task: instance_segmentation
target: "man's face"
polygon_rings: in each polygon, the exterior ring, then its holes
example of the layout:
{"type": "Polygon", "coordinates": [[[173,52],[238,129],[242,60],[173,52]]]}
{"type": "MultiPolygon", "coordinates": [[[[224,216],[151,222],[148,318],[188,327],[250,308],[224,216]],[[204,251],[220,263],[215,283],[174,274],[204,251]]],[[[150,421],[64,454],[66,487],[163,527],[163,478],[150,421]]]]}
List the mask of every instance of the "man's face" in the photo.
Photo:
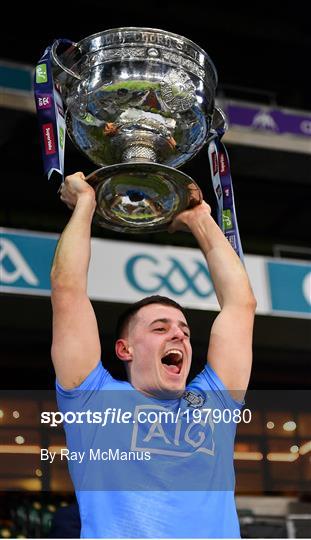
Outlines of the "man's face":
{"type": "Polygon", "coordinates": [[[190,331],[183,313],[178,309],[171,306],[158,304],[151,304],[141,308],[131,320],[129,324],[127,339],[128,348],[130,352],[130,358],[128,364],[131,384],[138,390],[146,394],[159,398],[175,398],[181,396],[184,391],[191,364],[192,350],[190,342],[190,331]]]}

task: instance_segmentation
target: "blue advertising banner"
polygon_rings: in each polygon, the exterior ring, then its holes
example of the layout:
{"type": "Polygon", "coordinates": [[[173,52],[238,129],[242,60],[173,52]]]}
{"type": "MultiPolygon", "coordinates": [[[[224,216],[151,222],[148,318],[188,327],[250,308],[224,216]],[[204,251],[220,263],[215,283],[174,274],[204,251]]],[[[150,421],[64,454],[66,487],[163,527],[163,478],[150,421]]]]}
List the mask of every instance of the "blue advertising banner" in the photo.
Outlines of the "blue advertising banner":
{"type": "Polygon", "coordinates": [[[49,273],[57,241],[57,236],[32,233],[20,231],[10,231],[2,230],[0,242],[0,280],[2,292],[21,292],[45,295],[50,295],[50,284],[49,273]]]}
{"type": "MultiPolygon", "coordinates": [[[[92,238],[92,253],[89,271],[88,290],[89,297],[93,300],[108,302],[134,302],[149,294],[161,294],[169,296],[189,309],[219,310],[219,306],[205,260],[199,249],[92,238]]],[[[257,314],[292,317],[308,318],[311,314],[311,265],[306,261],[293,261],[274,259],[251,255],[245,255],[245,264],[257,302],[257,314]]],[[[59,235],[9,229],[1,229],[0,246],[0,291],[6,293],[50,296],[50,273],[54,254],[59,235]]]]}
{"type": "Polygon", "coordinates": [[[271,306],[273,310],[291,312],[311,314],[311,265],[306,263],[274,262],[268,261],[267,266],[270,286],[271,306]]]}

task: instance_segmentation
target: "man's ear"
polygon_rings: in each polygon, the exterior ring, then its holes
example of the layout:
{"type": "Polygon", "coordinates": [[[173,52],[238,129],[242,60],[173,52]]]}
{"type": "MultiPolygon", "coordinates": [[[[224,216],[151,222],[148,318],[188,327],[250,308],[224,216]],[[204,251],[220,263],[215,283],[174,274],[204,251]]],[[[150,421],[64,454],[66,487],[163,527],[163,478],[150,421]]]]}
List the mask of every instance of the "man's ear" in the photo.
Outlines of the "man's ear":
{"type": "Polygon", "coordinates": [[[132,360],[132,347],[130,347],[127,340],[121,338],[116,341],[115,346],[115,352],[118,358],[123,361],[128,361],[132,360]]]}

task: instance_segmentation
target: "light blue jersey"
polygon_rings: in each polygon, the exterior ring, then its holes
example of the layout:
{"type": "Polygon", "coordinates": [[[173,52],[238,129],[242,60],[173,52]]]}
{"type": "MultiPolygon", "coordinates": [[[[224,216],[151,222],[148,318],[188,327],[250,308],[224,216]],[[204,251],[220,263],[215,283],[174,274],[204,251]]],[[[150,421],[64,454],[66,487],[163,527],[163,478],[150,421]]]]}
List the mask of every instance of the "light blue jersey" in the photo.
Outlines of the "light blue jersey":
{"type": "Polygon", "coordinates": [[[233,464],[234,441],[236,426],[232,415],[238,413],[242,403],[234,401],[216,374],[209,365],[188,385],[182,399],[160,400],[148,397],[135,390],[129,383],[115,380],[99,363],[79,387],[66,391],[56,382],[58,405],[61,412],[89,411],[88,421],[65,423],[67,446],[70,451],[83,453],[84,460],[69,462],[70,473],[74,484],[79,505],[82,526],[81,538],[240,538],[240,533],[234,498],[235,478],[233,464]],[[105,422],[100,414],[109,409],[105,422]]]}

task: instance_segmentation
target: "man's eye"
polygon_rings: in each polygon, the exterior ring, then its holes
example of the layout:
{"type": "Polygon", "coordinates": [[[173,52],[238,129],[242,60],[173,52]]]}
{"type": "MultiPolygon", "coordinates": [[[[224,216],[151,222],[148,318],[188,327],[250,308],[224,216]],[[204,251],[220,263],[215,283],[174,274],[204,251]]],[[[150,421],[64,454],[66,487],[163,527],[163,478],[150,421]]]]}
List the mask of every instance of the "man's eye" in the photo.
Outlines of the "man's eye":
{"type": "Polygon", "coordinates": [[[165,328],[163,327],[158,327],[160,328],[155,328],[155,331],[165,331],[165,328]]]}

